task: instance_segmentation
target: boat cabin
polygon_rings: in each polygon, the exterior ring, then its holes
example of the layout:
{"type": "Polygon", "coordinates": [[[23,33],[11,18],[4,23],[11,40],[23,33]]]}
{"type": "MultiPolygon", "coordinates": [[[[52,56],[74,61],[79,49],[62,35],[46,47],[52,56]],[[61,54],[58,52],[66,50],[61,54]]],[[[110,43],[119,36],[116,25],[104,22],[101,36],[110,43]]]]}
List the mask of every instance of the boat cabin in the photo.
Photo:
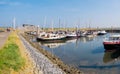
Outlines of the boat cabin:
{"type": "Polygon", "coordinates": [[[109,40],[120,40],[120,35],[113,35],[109,37],[109,40]]]}

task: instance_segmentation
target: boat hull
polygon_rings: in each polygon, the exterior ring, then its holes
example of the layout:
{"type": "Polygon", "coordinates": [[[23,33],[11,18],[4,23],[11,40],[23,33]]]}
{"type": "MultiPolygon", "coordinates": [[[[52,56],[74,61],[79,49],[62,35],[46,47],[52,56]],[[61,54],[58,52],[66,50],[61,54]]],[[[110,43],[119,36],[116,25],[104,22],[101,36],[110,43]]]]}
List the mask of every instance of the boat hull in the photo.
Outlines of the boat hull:
{"type": "Polygon", "coordinates": [[[105,35],[107,33],[99,33],[96,35],[105,35]]]}
{"type": "Polygon", "coordinates": [[[79,38],[81,36],[68,36],[65,38],[72,38],[70,39],[75,38],[79,38]]]}
{"type": "Polygon", "coordinates": [[[67,39],[65,38],[67,37],[63,37],[63,38],[51,39],[47,39],[37,38],[38,41],[51,42],[60,42],[67,39]]]}
{"type": "Polygon", "coordinates": [[[115,49],[120,47],[120,41],[104,41],[103,44],[104,44],[104,48],[109,50],[110,49],[115,49]]]}
{"type": "Polygon", "coordinates": [[[104,44],[104,48],[107,50],[112,50],[120,48],[120,44],[104,44]]]}
{"type": "Polygon", "coordinates": [[[104,48],[107,50],[114,50],[115,48],[115,50],[120,48],[120,35],[111,35],[110,37],[105,39],[103,42],[104,48]]]}

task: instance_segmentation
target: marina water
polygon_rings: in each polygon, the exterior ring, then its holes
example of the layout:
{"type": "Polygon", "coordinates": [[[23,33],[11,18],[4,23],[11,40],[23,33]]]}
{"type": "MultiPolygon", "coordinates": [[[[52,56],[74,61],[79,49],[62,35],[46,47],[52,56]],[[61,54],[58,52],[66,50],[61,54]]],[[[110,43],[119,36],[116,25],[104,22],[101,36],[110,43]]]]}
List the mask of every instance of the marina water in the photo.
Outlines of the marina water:
{"type": "Polygon", "coordinates": [[[105,51],[103,44],[103,42],[104,38],[109,36],[111,35],[109,32],[108,34],[99,36],[91,37],[83,37],[76,39],[64,40],[66,41],[60,42],[49,43],[37,42],[39,43],[41,47],[55,55],[59,58],[66,64],[70,66],[72,66],[78,69],[79,69],[86,74],[120,74],[120,69],[119,71],[120,66],[120,62],[119,58],[120,54],[120,50],[117,50],[105,51]]]}

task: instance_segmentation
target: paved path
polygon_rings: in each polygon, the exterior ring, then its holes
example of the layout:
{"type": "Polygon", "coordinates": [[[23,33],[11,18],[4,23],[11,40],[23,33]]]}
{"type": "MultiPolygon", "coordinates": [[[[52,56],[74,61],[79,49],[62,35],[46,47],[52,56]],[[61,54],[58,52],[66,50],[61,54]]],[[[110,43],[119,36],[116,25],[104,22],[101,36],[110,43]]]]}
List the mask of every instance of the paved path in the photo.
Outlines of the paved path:
{"type": "Polygon", "coordinates": [[[43,74],[65,74],[65,72],[61,70],[58,66],[54,64],[45,56],[36,49],[29,44],[22,36],[20,36],[22,41],[29,53],[33,59],[35,64],[35,67],[38,68],[38,72],[37,70],[38,73],[36,74],[39,74],[39,70],[40,72],[42,69],[43,74]]]}
{"type": "Polygon", "coordinates": [[[5,43],[10,33],[11,32],[0,32],[0,48],[2,48],[2,47],[5,43]]]}

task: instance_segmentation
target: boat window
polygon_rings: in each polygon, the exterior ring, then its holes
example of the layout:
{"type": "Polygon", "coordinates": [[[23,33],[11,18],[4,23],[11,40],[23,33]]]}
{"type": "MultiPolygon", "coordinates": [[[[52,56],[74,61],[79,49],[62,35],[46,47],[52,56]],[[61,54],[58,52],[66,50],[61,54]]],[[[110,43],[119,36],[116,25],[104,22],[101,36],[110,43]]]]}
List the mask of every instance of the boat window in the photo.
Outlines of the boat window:
{"type": "Polygon", "coordinates": [[[119,40],[120,38],[118,37],[110,37],[109,40],[119,40]]]}
{"type": "Polygon", "coordinates": [[[51,35],[47,34],[47,38],[51,37],[49,36],[51,35]]]}
{"type": "Polygon", "coordinates": [[[41,37],[44,37],[46,35],[41,35],[41,37]]]}
{"type": "Polygon", "coordinates": [[[110,36],[109,40],[113,40],[112,36],[111,38],[110,36]]]}
{"type": "Polygon", "coordinates": [[[119,37],[117,37],[116,40],[119,40],[119,37]]]}

